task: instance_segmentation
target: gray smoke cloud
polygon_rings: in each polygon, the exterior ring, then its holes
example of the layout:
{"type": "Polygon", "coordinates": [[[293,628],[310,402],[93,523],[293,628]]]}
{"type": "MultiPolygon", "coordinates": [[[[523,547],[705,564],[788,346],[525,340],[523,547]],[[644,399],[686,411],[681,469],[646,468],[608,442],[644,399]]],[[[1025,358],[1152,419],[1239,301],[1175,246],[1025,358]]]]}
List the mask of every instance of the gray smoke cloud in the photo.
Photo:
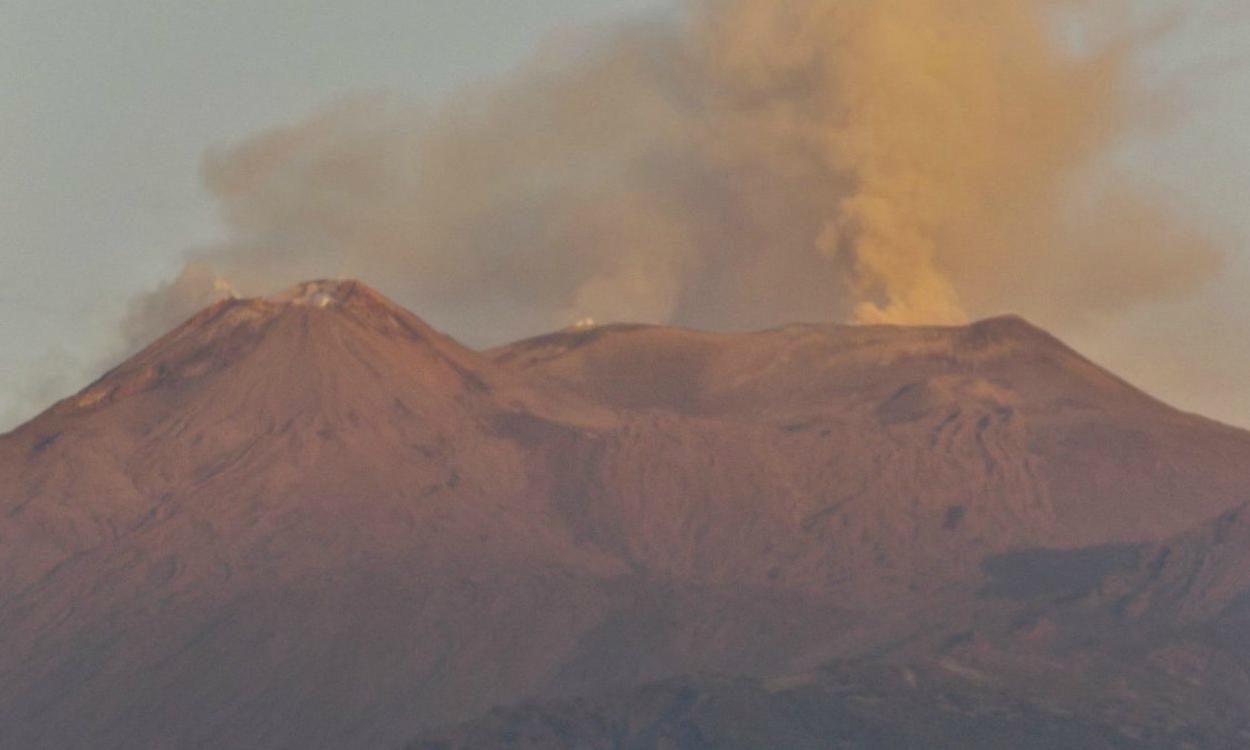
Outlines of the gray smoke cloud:
{"type": "Polygon", "coordinates": [[[133,302],[125,333],[134,345],[154,337],[227,288],[257,295],[312,277],[351,275],[371,282],[449,332],[476,344],[495,343],[568,325],[583,318],[672,323],[717,329],[759,327],[794,320],[949,324],[1008,309],[1060,327],[1106,317],[1193,291],[1220,269],[1221,253],[1201,229],[1115,170],[1107,156],[1126,137],[1175,114],[1138,85],[1132,62],[1166,27],[1129,28],[1127,4],[1100,0],[709,0],[690,5],[682,15],[594,30],[549,43],[529,64],[505,80],[471,89],[430,111],[385,93],[348,98],[297,123],[209,153],[202,171],[229,233],[222,245],[197,250],[179,279],[133,302]]]}

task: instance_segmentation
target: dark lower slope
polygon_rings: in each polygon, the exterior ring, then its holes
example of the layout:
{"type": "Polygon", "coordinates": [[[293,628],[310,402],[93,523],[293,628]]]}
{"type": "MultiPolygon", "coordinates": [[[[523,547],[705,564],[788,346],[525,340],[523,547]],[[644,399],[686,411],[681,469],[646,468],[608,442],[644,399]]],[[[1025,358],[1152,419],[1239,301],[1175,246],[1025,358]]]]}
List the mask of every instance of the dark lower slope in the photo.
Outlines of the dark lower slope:
{"type": "Polygon", "coordinates": [[[1075,680],[1053,690],[1015,690],[951,661],[900,666],[836,665],[795,678],[768,681],[745,679],[683,678],[589,699],[499,709],[473,723],[432,733],[410,745],[409,750],[754,750],[825,750],[829,748],[869,750],[1173,750],[1180,748],[1231,750],[1250,744],[1250,716],[1238,720],[1196,703],[1177,705],[1161,700],[1128,700],[1093,691],[1075,680]]]}
{"type": "Polygon", "coordinates": [[[974,624],[956,648],[961,658],[1009,672],[1037,657],[1060,658],[1057,662],[1082,671],[1092,684],[1097,678],[1110,689],[1115,676],[1149,694],[1155,672],[1188,686],[1188,697],[1212,707],[1223,706],[1232,714],[1250,718],[1250,523],[1244,506],[1184,534],[1160,542],[1073,550],[1025,550],[986,561],[990,579],[981,593],[974,624]]]}
{"type": "Polygon", "coordinates": [[[1090,750],[1232,749],[1250,747],[1250,513],[1243,507],[1173,538],[1157,543],[1103,545],[1089,548],[1019,550],[985,560],[985,580],[959,630],[957,618],[927,615],[911,639],[885,640],[872,658],[770,679],[686,677],[577,700],[534,702],[495,710],[474,722],[429,733],[409,746],[414,750],[558,750],[592,748],[608,750],[702,750],[844,748],[915,750],[1020,748],[1090,750]]]}

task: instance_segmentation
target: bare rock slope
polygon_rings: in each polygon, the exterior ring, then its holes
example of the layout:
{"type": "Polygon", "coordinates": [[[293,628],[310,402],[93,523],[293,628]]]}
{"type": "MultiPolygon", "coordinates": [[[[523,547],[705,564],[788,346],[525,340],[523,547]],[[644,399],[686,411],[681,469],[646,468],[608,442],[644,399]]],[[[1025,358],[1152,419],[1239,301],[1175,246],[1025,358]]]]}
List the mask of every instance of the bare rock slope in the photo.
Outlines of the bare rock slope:
{"type": "MultiPolygon", "coordinates": [[[[981,660],[1027,652],[1011,622],[1022,611],[1061,630],[1118,612],[1102,590],[1057,603],[1001,572],[1029,550],[1133,549],[1192,539],[1154,575],[1143,557],[1098,571],[1097,583],[1160,592],[1124,605],[1145,619],[1194,590],[1176,582],[1214,553],[1202,530],[1250,499],[1250,435],[1167,407],[1112,376],[1022,320],[1006,317],[959,328],[863,328],[804,326],[732,335],[636,326],[567,331],[486,352],[469,351],[357,282],[310,282],[275,298],[225,301],[206,310],[82,392],[0,439],[0,747],[397,747],[430,726],[468,719],[495,705],[616,691],[699,671],[768,679],[871,653],[930,657],[971,631],[981,660]]],[[[1250,554],[1220,552],[1226,572],[1191,609],[1202,623],[1227,615],[1250,554]]]]}

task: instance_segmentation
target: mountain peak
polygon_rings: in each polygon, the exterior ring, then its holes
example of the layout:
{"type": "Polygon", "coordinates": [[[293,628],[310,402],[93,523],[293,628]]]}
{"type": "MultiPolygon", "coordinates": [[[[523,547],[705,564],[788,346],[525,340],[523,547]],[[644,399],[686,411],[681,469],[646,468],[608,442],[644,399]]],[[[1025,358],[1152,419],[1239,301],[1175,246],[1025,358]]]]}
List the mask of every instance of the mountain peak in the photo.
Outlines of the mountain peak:
{"type": "Polygon", "coordinates": [[[1020,316],[1012,314],[987,318],[953,329],[955,341],[964,352],[982,351],[999,353],[1057,351],[1074,354],[1068,346],[1045,330],[1037,326],[1020,316]]]}
{"type": "Polygon", "coordinates": [[[994,336],[1024,338],[1040,336],[1050,337],[1045,331],[1036,326],[1020,315],[1012,314],[1007,314],[983,319],[970,324],[967,328],[971,332],[994,336]]]}
{"type": "MultiPolygon", "coordinates": [[[[344,392],[361,389],[363,383],[401,381],[410,385],[419,382],[448,397],[465,389],[481,392],[495,379],[491,365],[371,288],[356,280],[319,280],[302,283],[277,294],[263,297],[226,299],[209,306],[102,377],[78,395],[59,405],[59,411],[77,412],[111,404],[137,394],[216,379],[221,373],[234,372],[230,379],[254,381],[259,394],[287,372],[298,378],[301,388],[311,383],[342,379],[344,392]]],[[[300,390],[289,386],[284,394],[300,390]]]]}
{"type": "Polygon", "coordinates": [[[359,291],[363,291],[374,297],[381,296],[357,280],[336,280],[322,279],[302,283],[265,299],[275,303],[324,308],[333,305],[341,304],[359,291]]]}
{"type": "Polygon", "coordinates": [[[321,279],[301,283],[275,294],[249,298],[228,298],[208,307],[155,343],[153,348],[166,346],[173,341],[191,338],[203,341],[237,333],[238,329],[259,330],[281,319],[321,310],[338,313],[386,333],[443,345],[455,345],[452,341],[436,331],[410,312],[362,282],[352,279],[321,279]]]}
{"type": "Polygon", "coordinates": [[[355,279],[319,279],[301,283],[276,294],[252,300],[259,303],[291,307],[311,307],[321,309],[351,305],[383,308],[389,311],[410,314],[404,309],[364,283],[355,279]]]}

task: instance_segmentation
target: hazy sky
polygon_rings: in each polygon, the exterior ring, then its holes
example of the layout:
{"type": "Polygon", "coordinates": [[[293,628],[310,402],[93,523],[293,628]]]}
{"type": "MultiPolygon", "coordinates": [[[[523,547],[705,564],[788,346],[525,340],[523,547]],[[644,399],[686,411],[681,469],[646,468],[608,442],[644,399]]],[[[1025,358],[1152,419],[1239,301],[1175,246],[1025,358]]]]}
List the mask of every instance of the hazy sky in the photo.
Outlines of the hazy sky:
{"type": "Polygon", "coordinates": [[[79,383],[78,368],[90,365],[102,350],[114,345],[119,319],[130,296],[176,274],[187,248],[215,238],[214,207],[200,185],[200,160],[206,149],[299,118],[333,98],[355,90],[392,89],[433,101],[457,86],[500,75],[519,63],[543,37],[567,27],[658,6],[656,0],[353,0],[107,0],[3,0],[0,9],[0,309],[0,429],[37,407],[30,400],[51,400],[79,383]]]}
{"type": "MultiPolygon", "coordinates": [[[[128,300],[177,274],[188,248],[215,240],[222,230],[200,181],[201,156],[211,146],[235,142],[263,129],[299,120],[329,100],[359,90],[391,90],[432,104],[459,86],[499,76],[518,65],[545,36],[580,24],[668,8],[671,0],[360,0],[350,3],[315,0],[5,0],[0,6],[0,300],[0,430],[75,389],[102,355],[117,346],[117,329],[128,300]]],[[[1250,29],[1238,4],[1196,1],[1193,20],[1170,34],[1139,72],[1173,97],[1170,126],[1137,138],[1119,157],[1171,200],[1187,204],[1211,226],[1228,250],[1228,264],[1218,279],[1184,300],[1146,307],[1095,334],[1068,336],[1088,354],[1169,400],[1227,421],[1250,425],[1250,209],[1250,90],[1243,58],[1250,54],[1250,29]]]]}

